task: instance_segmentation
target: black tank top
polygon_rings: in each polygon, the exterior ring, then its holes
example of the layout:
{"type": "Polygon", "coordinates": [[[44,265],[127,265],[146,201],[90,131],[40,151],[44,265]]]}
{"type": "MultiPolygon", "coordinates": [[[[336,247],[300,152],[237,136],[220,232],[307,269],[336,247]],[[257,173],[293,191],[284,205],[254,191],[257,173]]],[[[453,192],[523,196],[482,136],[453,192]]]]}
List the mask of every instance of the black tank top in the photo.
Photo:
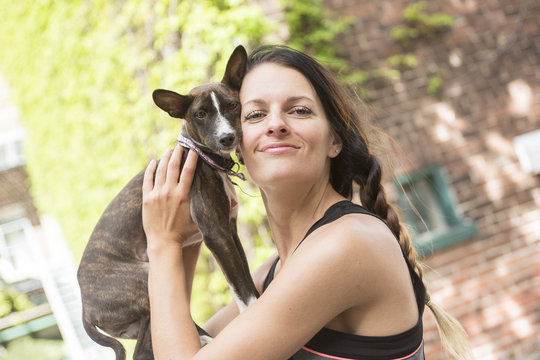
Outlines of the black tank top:
{"type": "MultiPolygon", "coordinates": [[[[410,329],[397,335],[385,336],[364,336],[345,333],[326,328],[322,328],[308,343],[289,360],[325,360],[329,359],[346,360],[354,359],[365,360],[424,360],[423,339],[423,329],[422,318],[425,301],[426,291],[422,281],[409,262],[405,256],[415,293],[419,314],[418,323],[410,329]]],[[[322,217],[308,231],[298,246],[303,242],[305,238],[318,228],[334,221],[345,215],[354,213],[374,216],[380,218],[362,207],[349,201],[341,201],[331,206],[322,217]]],[[[279,260],[279,256],[271,267],[263,285],[263,292],[273,279],[276,266],[279,260]]]]}

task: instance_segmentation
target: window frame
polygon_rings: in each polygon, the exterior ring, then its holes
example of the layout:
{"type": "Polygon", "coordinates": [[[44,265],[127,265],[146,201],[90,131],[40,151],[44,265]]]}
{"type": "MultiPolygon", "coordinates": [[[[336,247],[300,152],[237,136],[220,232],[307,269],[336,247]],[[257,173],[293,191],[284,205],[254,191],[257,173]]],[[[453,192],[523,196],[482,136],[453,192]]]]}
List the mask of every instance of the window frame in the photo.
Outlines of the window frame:
{"type": "Polygon", "coordinates": [[[479,232],[474,221],[464,218],[459,214],[443,169],[440,165],[434,164],[401,176],[394,177],[394,184],[398,197],[398,202],[406,220],[410,227],[415,248],[420,255],[425,255],[433,253],[438,250],[448,247],[473,237],[479,232]],[[435,232],[429,231],[420,235],[414,225],[414,216],[408,199],[404,192],[404,186],[412,186],[414,189],[414,182],[425,179],[431,179],[427,181],[437,198],[437,202],[448,226],[446,230],[435,232]]]}
{"type": "Polygon", "coordinates": [[[5,234],[17,231],[22,231],[23,237],[23,243],[18,245],[28,249],[28,255],[31,262],[32,258],[30,250],[30,242],[33,227],[29,219],[25,218],[21,218],[6,222],[0,223],[0,270],[2,276],[6,282],[11,283],[35,277],[35,272],[30,268],[20,268],[11,260],[13,255],[6,241],[5,234]]]}

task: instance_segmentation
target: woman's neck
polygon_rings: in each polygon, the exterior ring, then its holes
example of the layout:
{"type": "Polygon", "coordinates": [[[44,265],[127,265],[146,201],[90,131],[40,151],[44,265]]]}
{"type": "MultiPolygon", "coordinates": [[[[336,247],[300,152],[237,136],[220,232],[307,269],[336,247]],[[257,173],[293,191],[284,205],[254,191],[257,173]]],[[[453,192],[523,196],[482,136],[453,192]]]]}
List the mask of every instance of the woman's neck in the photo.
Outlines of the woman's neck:
{"type": "Polygon", "coordinates": [[[281,262],[285,262],[287,258],[291,255],[311,226],[319,219],[323,216],[325,211],[332,205],[337,202],[344,199],[341,195],[334,190],[328,181],[323,183],[315,184],[310,188],[306,189],[293,188],[289,187],[286,189],[274,190],[261,189],[269,223],[281,262]]]}

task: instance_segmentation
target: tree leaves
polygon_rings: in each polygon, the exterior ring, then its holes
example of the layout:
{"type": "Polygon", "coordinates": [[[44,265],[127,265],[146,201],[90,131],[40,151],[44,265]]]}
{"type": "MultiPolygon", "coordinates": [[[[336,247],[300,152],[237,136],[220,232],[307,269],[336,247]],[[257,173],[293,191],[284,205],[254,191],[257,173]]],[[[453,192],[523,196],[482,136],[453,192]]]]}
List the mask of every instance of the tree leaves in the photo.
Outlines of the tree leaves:
{"type": "MultiPolygon", "coordinates": [[[[198,1],[158,0],[150,1],[62,0],[18,1],[0,0],[0,8],[5,15],[0,23],[0,70],[12,88],[13,100],[20,108],[22,121],[28,134],[25,144],[32,193],[40,213],[53,213],[61,223],[67,240],[78,260],[93,228],[104,208],[121,188],[152,159],[174,143],[181,124],[157,108],[152,102],[151,93],[155,88],[168,88],[184,93],[200,83],[221,79],[229,55],[239,42],[247,46],[258,43],[272,26],[258,7],[243,0],[198,1]]],[[[211,286],[221,274],[209,274],[207,269],[213,265],[205,252],[194,288],[210,292],[204,296],[193,296],[210,303],[201,303],[201,313],[206,317],[226,299],[225,282],[211,286]]],[[[261,222],[262,216],[248,220],[261,222]]]]}

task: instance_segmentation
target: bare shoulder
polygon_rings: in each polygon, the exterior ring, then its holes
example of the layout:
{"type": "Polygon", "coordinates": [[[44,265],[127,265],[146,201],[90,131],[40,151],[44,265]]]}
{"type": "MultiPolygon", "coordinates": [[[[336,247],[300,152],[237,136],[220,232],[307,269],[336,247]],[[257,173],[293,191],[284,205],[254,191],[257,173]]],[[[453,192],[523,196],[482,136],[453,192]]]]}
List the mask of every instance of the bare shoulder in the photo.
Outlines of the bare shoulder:
{"type": "Polygon", "coordinates": [[[399,255],[401,255],[398,241],[384,222],[378,218],[370,215],[362,214],[349,214],[321,227],[311,234],[304,242],[299,249],[303,247],[309,248],[313,251],[319,249],[321,255],[327,254],[333,257],[342,257],[346,259],[351,259],[351,254],[363,254],[362,259],[374,256],[386,256],[390,253],[395,252],[399,255]]]}
{"type": "Polygon", "coordinates": [[[383,221],[373,216],[364,214],[348,214],[318,229],[307,238],[298,249],[298,261],[304,262],[304,267],[313,269],[313,273],[319,275],[319,280],[326,278],[330,282],[338,282],[343,286],[348,287],[354,297],[355,288],[358,302],[374,300],[383,293],[378,294],[379,285],[388,281],[394,282],[396,275],[406,269],[403,256],[398,241],[383,221]],[[325,272],[332,275],[332,277],[320,277],[325,272]],[[365,294],[370,294],[374,297],[370,300],[365,294]]]}

